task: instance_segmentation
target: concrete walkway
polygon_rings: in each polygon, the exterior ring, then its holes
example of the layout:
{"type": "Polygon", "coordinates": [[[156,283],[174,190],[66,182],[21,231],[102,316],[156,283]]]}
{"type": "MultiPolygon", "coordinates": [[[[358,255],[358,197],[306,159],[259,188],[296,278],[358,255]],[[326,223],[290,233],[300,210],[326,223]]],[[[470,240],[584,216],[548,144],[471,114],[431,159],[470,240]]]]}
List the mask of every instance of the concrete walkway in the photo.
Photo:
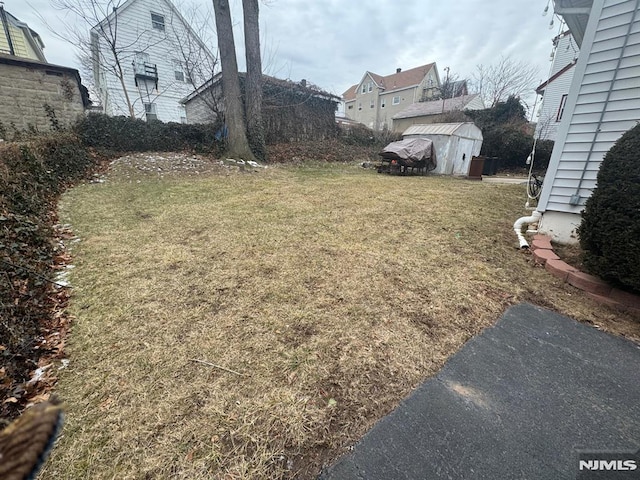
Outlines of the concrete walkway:
{"type": "Polygon", "coordinates": [[[481,180],[485,183],[510,184],[527,184],[529,178],[525,177],[510,177],[488,176],[483,176],[481,180]]]}
{"type": "Polygon", "coordinates": [[[438,375],[421,385],[389,415],[376,424],[350,452],[320,475],[321,480],[376,479],[539,479],[640,478],[640,459],[635,453],[640,447],[640,347],[630,341],[609,335],[560,315],[531,305],[524,304],[510,308],[496,324],[471,340],[447,362],[438,375]],[[637,470],[599,473],[579,469],[579,460],[615,459],[636,462],[637,470]]]}

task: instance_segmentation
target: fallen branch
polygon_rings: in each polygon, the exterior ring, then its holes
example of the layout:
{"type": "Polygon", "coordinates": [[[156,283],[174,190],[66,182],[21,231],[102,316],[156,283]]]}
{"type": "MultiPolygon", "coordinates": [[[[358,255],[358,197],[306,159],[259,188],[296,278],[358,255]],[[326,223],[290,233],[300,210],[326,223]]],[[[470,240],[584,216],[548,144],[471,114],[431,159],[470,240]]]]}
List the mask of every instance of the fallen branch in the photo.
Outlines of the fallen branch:
{"type": "Polygon", "coordinates": [[[197,359],[190,359],[191,361],[199,363],[225,371],[239,376],[245,377],[249,376],[244,374],[224,367],[213,363],[197,359]]]}

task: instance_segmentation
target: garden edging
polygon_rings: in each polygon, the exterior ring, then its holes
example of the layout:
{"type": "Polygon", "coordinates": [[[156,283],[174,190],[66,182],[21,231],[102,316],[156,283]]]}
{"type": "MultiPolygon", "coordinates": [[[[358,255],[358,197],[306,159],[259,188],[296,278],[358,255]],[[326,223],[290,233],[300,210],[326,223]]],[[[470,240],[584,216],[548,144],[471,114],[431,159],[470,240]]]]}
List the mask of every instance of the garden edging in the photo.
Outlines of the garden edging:
{"type": "Polygon", "coordinates": [[[553,251],[550,235],[536,234],[531,245],[531,249],[535,263],[543,265],[547,271],[556,277],[585,292],[591,298],[598,302],[623,311],[629,311],[640,314],[640,296],[614,288],[599,278],[581,271],[561,260],[553,251]]]}

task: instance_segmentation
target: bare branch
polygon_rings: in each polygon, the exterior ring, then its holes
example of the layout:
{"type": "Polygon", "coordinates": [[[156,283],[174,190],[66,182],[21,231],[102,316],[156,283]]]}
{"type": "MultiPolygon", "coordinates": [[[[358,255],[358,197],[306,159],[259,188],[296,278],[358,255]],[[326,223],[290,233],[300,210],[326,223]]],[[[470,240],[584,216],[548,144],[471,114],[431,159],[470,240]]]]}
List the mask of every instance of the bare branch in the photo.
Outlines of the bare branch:
{"type": "Polygon", "coordinates": [[[499,102],[505,101],[510,95],[519,98],[531,91],[535,85],[535,81],[538,77],[536,66],[530,65],[523,61],[516,61],[508,57],[501,57],[498,63],[487,66],[481,64],[477,66],[476,72],[473,76],[475,90],[481,95],[486,107],[493,107],[499,102]]]}

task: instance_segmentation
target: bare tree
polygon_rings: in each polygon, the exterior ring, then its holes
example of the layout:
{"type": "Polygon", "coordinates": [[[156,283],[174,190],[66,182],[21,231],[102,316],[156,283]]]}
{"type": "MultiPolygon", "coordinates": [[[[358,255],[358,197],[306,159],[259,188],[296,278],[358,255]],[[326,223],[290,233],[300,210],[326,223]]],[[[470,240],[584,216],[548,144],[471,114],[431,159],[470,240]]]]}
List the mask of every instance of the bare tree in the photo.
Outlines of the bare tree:
{"type": "Polygon", "coordinates": [[[206,45],[213,43],[213,34],[209,27],[214,22],[210,10],[202,11],[201,6],[192,5],[184,15],[186,22],[187,30],[177,29],[172,25],[173,34],[171,42],[175,50],[179,52],[180,58],[184,66],[185,80],[192,85],[194,89],[199,91],[199,96],[205,105],[213,114],[217,118],[222,115],[222,107],[219,101],[219,97],[212,88],[206,89],[206,83],[215,75],[219,65],[217,57],[210,52],[206,45]]]}
{"type": "Polygon", "coordinates": [[[135,118],[135,113],[129,92],[126,84],[123,64],[126,60],[124,52],[130,49],[131,45],[121,45],[118,41],[118,18],[116,14],[118,8],[123,4],[125,0],[110,0],[103,2],[96,0],[51,0],[51,5],[56,9],[76,17],[81,21],[74,24],[63,22],[65,26],[64,32],[49,26],[46,19],[39,17],[54,35],[78,47],[81,52],[91,52],[79,55],[79,59],[85,67],[91,64],[95,73],[96,64],[98,63],[106,67],[119,80],[130,117],[135,118]],[[92,27],[90,36],[87,36],[84,30],[87,26],[92,27]],[[104,44],[105,49],[99,48],[98,42],[104,44]]]}
{"type": "Polygon", "coordinates": [[[213,0],[216,26],[222,71],[222,85],[224,100],[224,113],[225,121],[228,131],[228,155],[248,160],[255,159],[250,149],[246,134],[236,55],[229,3],[228,0],[213,0]]]}
{"type": "Polygon", "coordinates": [[[114,76],[123,100],[118,113],[124,113],[135,119],[136,115],[136,103],[141,102],[152,103],[159,97],[179,84],[190,83],[195,87],[211,76],[216,64],[215,58],[193,30],[188,22],[182,22],[186,29],[181,31],[174,26],[173,16],[182,17],[173,6],[170,10],[167,29],[138,28],[132,36],[129,30],[126,35],[120,31],[118,11],[124,4],[126,0],[51,0],[51,6],[64,13],[64,19],[71,18],[71,21],[57,18],[64,25],[63,29],[55,29],[48,25],[46,19],[40,17],[55,36],[77,47],[82,52],[78,55],[83,73],[91,72],[94,80],[90,88],[96,93],[103,92],[103,98],[111,88],[107,76],[114,76]],[[186,77],[172,82],[164,82],[162,91],[158,89],[157,80],[152,89],[144,79],[142,87],[136,78],[136,88],[127,82],[131,67],[144,69],[147,65],[140,65],[138,56],[142,55],[154,46],[165,43],[170,44],[179,55],[180,68],[176,68],[176,76],[182,68],[186,77]]]}
{"type": "Polygon", "coordinates": [[[244,31],[245,41],[245,51],[247,70],[245,85],[245,104],[247,124],[247,131],[251,148],[256,157],[262,161],[266,160],[266,150],[264,136],[262,116],[262,99],[263,95],[262,84],[262,68],[260,46],[259,21],[259,11],[258,0],[243,0],[244,31]]]}
{"type": "Polygon", "coordinates": [[[537,70],[534,66],[530,65],[523,61],[516,61],[508,57],[502,57],[497,63],[487,66],[481,64],[477,66],[476,72],[473,76],[475,90],[480,94],[483,101],[488,108],[494,107],[499,102],[504,102],[510,95],[519,98],[528,93],[532,90],[538,77],[537,70]]]}

